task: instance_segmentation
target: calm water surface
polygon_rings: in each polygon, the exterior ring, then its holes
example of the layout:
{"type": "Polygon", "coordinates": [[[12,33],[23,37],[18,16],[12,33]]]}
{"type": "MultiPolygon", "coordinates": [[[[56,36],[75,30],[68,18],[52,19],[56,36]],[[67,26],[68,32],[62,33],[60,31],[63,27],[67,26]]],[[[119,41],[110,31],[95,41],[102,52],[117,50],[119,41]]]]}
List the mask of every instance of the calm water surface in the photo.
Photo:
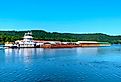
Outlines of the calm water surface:
{"type": "Polygon", "coordinates": [[[26,49],[1,49],[0,52],[0,82],[115,82],[121,82],[121,45],[114,45],[110,47],[102,47],[96,48],[98,47],[90,48],[78,48],[58,49],[42,49],[40,48],[36,49],[34,48],[30,49],[24,48],[26,49]]]}

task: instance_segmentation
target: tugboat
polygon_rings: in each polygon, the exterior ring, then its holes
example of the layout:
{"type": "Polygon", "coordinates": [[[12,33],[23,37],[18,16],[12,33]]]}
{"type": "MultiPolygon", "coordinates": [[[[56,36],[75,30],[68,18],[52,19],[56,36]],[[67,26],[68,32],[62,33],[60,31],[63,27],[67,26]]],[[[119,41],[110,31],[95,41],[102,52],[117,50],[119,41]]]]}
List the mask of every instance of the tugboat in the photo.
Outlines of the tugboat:
{"type": "Polygon", "coordinates": [[[23,38],[23,40],[18,40],[13,43],[5,43],[5,47],[12,48],[32,48],[36,47],[36,44],[33,40],[32,33],[30,32],[27,33],[26,32],[23,38]]]}

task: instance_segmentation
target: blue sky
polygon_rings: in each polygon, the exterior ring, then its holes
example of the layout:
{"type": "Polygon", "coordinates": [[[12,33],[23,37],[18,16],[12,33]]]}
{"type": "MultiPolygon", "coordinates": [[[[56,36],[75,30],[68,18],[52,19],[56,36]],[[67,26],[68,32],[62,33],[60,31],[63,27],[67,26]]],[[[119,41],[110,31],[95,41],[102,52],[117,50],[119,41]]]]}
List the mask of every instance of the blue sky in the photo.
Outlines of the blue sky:
{"type": "Polygon", "coordinates": [[[112,35],[121,35],[121,29],[120,31],[121,25],[121,0],[0,0],[0,30],[29,30],[33,29],[38,30],[44,30],[52,32],[56,31],[57,32],[79,33],[104,33],[112,35]]]}

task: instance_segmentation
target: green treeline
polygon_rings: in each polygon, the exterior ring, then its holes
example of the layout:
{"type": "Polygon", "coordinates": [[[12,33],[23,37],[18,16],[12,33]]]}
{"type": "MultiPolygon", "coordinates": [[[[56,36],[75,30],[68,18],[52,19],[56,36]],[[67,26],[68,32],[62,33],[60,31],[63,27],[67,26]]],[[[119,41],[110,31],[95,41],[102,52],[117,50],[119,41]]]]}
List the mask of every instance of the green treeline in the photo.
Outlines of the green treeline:
{"type": "MultiPolygon", "coordinates": [[[[31,30],[32,34],[33,32],[33,36],[35,40],[48,40],[63,41],[67,41],[72,42],[84,40],[82,41],[93,41],[108,42],[114,44],[116,44],[121,43],[121,36],[112,36],[100,33],[88,34],[80,34],[64,33],[51,32],[53,33],[49,32],[48,32],[41,30],[31,30]]],[[[12,42],[16,40],[23,39],[21,38],[25,35],[23,34],[31,31],[1,31],[0,32],[0,43],[2,44],[6,42],[12,42]]]]}

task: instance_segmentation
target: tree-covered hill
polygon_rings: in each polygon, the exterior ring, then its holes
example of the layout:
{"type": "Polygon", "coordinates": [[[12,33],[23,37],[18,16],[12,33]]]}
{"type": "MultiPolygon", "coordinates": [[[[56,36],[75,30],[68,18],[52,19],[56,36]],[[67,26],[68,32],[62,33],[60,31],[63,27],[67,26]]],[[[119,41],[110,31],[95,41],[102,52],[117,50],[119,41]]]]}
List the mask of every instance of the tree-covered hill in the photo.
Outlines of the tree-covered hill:
{"type": "MultiPolygon", "coordinates": [[[[33,35],[34,39],[39,40],[49,40],[64,41],[81,41],[79,40],[88,41],[99,41],[103,42],[116,43],[121,43],[121,36],[112,36],[100,33],[88,34],[78,34],[66,33],[62,33],[52,32],[54,33],[44,31],[42,30],[31,30],[32,34],[33,32],[33,35]]],[[[0,32],[0,43],[4,43],[8,41],[11,42],[19,39],[23,39],[22,38],[24,35],[24,33],[29,32],[31,31],[1,31],[0,32]]]]}

